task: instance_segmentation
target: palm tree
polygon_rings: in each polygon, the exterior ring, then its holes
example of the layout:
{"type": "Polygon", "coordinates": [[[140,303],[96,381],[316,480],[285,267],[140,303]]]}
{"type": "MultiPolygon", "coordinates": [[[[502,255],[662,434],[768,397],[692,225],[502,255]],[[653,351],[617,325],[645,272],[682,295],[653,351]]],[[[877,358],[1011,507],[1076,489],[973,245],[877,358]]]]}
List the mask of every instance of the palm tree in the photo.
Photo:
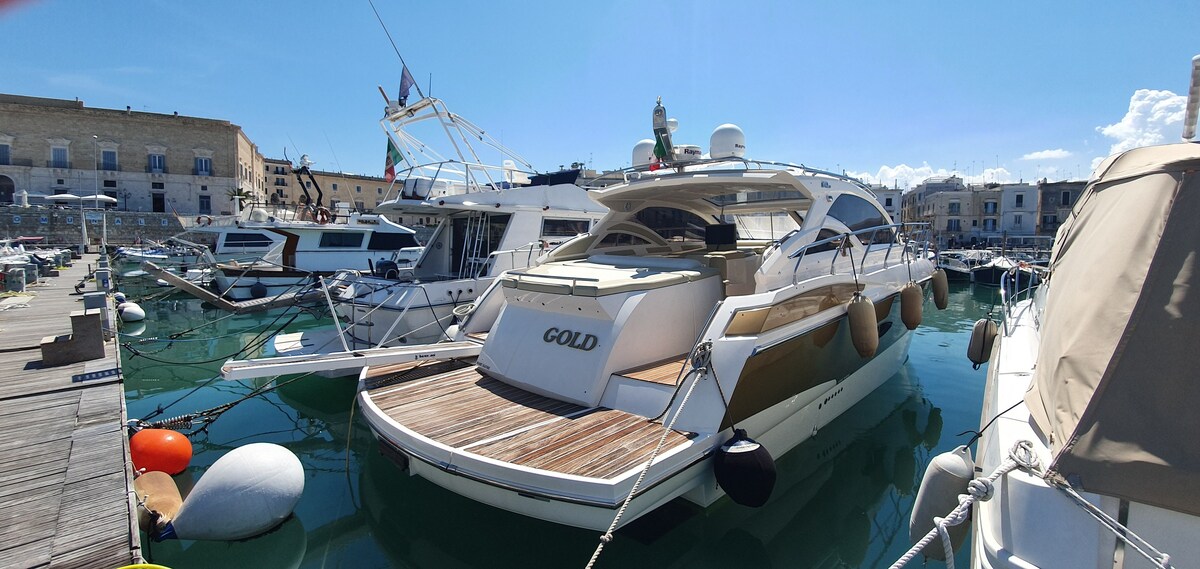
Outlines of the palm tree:
{"type": "Polygon", "coordinates": [[[226,193],[227,197],[232,201],[236,202],[237,211],[239,211],[244,207],[245,203],[253,197],[251,193],[239,187],[235,188],[229,188],[226,193]]]}

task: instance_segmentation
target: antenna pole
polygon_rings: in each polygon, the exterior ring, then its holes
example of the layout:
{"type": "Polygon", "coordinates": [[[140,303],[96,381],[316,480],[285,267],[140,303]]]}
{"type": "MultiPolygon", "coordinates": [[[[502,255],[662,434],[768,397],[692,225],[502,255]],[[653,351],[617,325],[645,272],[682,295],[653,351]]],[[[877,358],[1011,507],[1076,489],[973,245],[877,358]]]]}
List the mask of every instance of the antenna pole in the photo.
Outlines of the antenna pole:
{"type": "Polygon", "coordinates": [[[1192,71],[1187,104],[1185,113],[1183,137],[1184,140],[1191,140],[1195,137],[1196,131],[1198,111],[1200,113],[1200,54],[1192,58],[1192,71]]]}
{"type": "MultiPolygon", "coordinates": [[[[407,66],[394,41],[378,12],[372,0],[368,0],[371,7],[389,40],[395,52],[402,64],[402,66],[406,68],[407,66]]],[[[414,80],[414,86],[417,90],[420,97],[425,98],[424,94],[417,83],[414,80]]]]}

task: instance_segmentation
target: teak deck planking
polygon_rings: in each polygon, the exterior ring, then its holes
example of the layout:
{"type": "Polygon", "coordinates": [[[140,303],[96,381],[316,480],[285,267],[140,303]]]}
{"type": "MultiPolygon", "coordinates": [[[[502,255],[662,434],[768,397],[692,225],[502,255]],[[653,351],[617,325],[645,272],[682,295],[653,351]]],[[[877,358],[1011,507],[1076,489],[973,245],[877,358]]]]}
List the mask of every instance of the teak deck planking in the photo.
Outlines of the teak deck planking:
{"type": "MultiPolygon", "coordinates": [[[[131,483],[126,435],[123,384],[120,373],[74,383],[72,377],[119,367],[116,341],[105,342],[105,358],[56,367],[41,367],[41,338],[71,333],[70,312],[82,309],[81,298],[72,290],[99,258],[90,254],[59,274],[26,287],[34,295],[9,297],[0,303],[0,380],[0,430],[5,436],[0,442],[0,567],[38,567],[111,568],[141,561],[139,537],[129,492],[131,483]]],[[[85,292],[96,290],[90,282],[85,292]]]]}
{"type": "MultiPolygon", "coordinates": [[[[531,393],[481,374],[476,367],[465,369],[368,391],[375,405],[399,424],[437,442],[474,454],[519,465],[566,474],[605,479],[612,479],[645,462],[662,437],[664,426],[659,422],[626,412],[603,408],[589,408],[531,393]]],[[[686,443],[689,439],[687,432],[670,431],[664,450],[686,443]]]]}
{"type": "Polygon", "coordinates": [[[681,371],[688,358],[686,353],[624,371],[616,374],[627,378],[661,384],[674,386],[681,375],[681,371]]]}

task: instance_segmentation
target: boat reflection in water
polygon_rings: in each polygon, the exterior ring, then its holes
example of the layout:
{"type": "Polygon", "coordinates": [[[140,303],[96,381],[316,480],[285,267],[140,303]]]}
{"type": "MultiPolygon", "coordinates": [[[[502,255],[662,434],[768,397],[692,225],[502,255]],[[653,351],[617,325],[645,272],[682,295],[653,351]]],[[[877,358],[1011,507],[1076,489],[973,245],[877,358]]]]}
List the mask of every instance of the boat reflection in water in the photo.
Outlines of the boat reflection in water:
{"type": "MultiPolygon", "coordinates": [[[[621,529],[617,544],[605,550],[602,564],[614,567],[869,567],[887,559],[893,543],[906,548],[908,513],[922,472],[942,434],[942,413],[927,400],[907,367],[851,409],[777,461],[779,478],[771,500],[762,508],[741,507],[724,498],[706,510],[679,498],[621,529]]],[[[554,566],[576,558],[583,564],[596,543],[596,533],[524,517],[482,505],[442,489],[416,477],[399,476],[388,459],[371,452],[360,478],[362,504],[374,534],[393,566],[554,566]]]]}

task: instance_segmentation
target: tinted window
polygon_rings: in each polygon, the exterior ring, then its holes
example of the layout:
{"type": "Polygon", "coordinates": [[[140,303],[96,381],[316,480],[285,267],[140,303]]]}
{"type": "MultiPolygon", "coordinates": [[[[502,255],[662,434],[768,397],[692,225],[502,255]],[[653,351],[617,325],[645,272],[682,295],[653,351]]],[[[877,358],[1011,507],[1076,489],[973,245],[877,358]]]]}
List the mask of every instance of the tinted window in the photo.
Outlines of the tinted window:
{"type": "Polygon", "coordinates": [[[382,250],[393,251],[408,247],[420,246],[414,235],[405,233],[383,233],[377,232],[372,234],[371,238],[368,245],[368,249],[373,251],[378,250],[382,250]]]}
{"type": "Polygon", "coordinates": [[[573,237],[577,235],[588,231],[589,224],[589,220],[571,219],[543,219],[542,235],[549,237],[573,237]]]}
{"type": "Polygon", "coordinates": [[[648,245],[649,242],[638,236],[626,233],[615,232],[607,234],[599,243],[598,246],[603,247],[635,245],[648,245]]]}
{"type": "Polygon", "coordinates": [[[323,232],[321,238],[319,247],[326,248],[357,248],[361,246],[363,239],[363,234],[359,233],[333,232],[323,232]]]}
{"type": "MultiPolygon", "coordinates": [[[[864,229],[888,225],[887,218],[880,209],[870,202],[854,195],[844,194],[837,198],[831,207],[828,215],[846,225],[852,232],[864,229]]],[[[876,243],[887,243],[893,240],[892,230],[878,231],[873,240],[876,243]]],[[[861,235],[860,240],[866,241],[871,239],[871,235],[861,235]]]]}
{"type": "Polygon", "coordinates": [[[699,216],[690,212],[673,208],[661,207],[651,207],[640,211],[635,215],[638,221],[668,241],[703,241],[705,237],[706,226],[712,221],[707,221],[699,216]]]}
{"type": "Polygon", "coordinates": [[[272,241],[268,236],[258,233],[227,233],[224,243],[228,246],[257,247],[264,247],[272,245],[272,241]]]}

